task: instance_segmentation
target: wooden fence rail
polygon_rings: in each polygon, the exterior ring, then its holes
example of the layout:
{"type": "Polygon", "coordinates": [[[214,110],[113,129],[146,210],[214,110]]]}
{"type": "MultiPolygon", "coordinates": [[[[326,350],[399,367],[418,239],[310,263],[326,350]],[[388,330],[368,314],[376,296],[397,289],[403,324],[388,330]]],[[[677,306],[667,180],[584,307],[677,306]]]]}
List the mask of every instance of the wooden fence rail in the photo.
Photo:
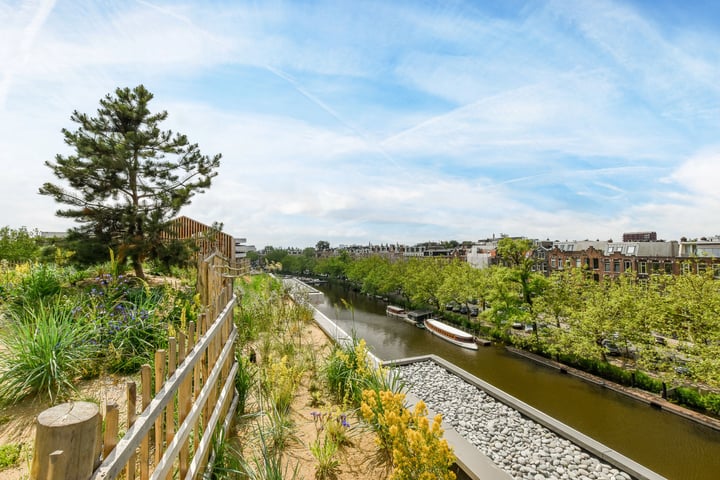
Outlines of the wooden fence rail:
{"type": "MultiPolygon", "coordinates": [[[[120,424],[118,405],[104,405],[105,428],[101,461],[90,477],[93,480],[108,480],[123,476],[129,480],[168,479],[194,479],[203,474],[209,456],[214,432],[219,424],[227,425],[237,401],[233,382],[238,368],[234,353],[237,334],[233,319],[233,312],[236,302],[233,292],[232,276],[228,274],[228,261],[217,253],[199,262],[197,290],[205,307],[197,322],[189,322],[185,332],[176,331],[176,336],[169,339],[168,349],[156,351],[154,373],[148,364],[141,368],[141,413],[136,415],[137,387],[132,381],[127,384],[127,403],[126,434],[118,440],[120,424]]],[[[55,480],[75,477],[61,450],[51,452],[45,466],[31,478],[55,480]]]]}

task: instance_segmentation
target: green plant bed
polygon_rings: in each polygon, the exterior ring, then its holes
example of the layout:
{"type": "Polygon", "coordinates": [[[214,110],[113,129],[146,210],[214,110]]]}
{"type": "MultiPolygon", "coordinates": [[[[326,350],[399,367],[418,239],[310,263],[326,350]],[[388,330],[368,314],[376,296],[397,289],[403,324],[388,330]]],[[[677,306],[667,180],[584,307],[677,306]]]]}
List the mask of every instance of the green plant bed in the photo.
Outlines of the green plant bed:
{"type": "Polygon", "coordinates": [[[22,444],[13,443],[13,444],[0,445],[0,471],[18,464],[20,460],[23,447],[22,444]]]}

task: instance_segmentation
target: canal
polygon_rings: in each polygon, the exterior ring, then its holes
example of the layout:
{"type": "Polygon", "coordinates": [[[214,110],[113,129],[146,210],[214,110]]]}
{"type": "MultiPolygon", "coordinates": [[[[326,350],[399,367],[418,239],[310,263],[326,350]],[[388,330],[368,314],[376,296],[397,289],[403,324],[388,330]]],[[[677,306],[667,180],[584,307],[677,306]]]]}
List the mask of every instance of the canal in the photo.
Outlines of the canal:
{"type": "Polygon", "coordinates": [[[316,307],[347,332],[365,339],[373,353],[384,360],[431,354],[441,357],[643,465],[670,479],[720,479],[720,432],[708,428],[672,414],[655,409],[617,393],[558,372],[507,352],[503,347],[488,347],[473,351],[457,347],[403,321],[385,317],[385,303],[332,284],[318,286],[325,295],[325,300],[316,307]],[[345,309],[345,302],[352,307],[345,309]]]}

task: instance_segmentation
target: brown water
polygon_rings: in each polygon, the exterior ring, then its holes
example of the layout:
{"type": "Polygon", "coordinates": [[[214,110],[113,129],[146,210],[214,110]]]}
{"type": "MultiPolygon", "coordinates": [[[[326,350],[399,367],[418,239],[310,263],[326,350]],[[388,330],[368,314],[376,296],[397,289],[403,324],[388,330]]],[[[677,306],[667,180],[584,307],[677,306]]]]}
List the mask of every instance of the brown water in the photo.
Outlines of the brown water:
{"type": "Polygon", "coordinates": [[[443,358],[656,472],[670,479],[720,479],[720,432],[716,431],[669,413],[657,410],[609,390],[560,373],[508,352],[502,347],[479,348],[478,352],[460,348],[402,321],[386,317],[384,303],[333,285],[324,285],[318,288],[325,293],[325,303],[318,305],[319,309],[346,331],[366,340],[373,353],[384,360],[389,360],[433,353],[443,358]],[[342,308],[341,297],[353,306],[351,310],[342,308]]]}

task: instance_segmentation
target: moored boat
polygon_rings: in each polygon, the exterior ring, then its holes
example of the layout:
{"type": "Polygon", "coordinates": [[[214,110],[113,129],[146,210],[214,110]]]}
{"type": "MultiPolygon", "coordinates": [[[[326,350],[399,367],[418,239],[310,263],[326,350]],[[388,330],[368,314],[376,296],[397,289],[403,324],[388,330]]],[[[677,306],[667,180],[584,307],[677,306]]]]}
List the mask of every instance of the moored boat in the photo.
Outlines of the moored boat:
{"type": "Polygon", "coordinates": [[[408,312],[404,320],[420,328],[424,328],[424,320],[432,317],[433,312],[429,310],[413,310],[408,312]]]}
{"type": "Polygon", "coordinates": [[[407,313],[405,309],[401,307],[392,305],[388,305],[386,308],[386,315],[392,318],[407,319],[407,313]]]}
{"type": "Polygon", "coordinates": [[[473,350],[477,350],[478,348],[473,335],[434,319],[425,319],[424,324],[426,329],[435,335],[443,339],[461,347],[473,350]]]}

